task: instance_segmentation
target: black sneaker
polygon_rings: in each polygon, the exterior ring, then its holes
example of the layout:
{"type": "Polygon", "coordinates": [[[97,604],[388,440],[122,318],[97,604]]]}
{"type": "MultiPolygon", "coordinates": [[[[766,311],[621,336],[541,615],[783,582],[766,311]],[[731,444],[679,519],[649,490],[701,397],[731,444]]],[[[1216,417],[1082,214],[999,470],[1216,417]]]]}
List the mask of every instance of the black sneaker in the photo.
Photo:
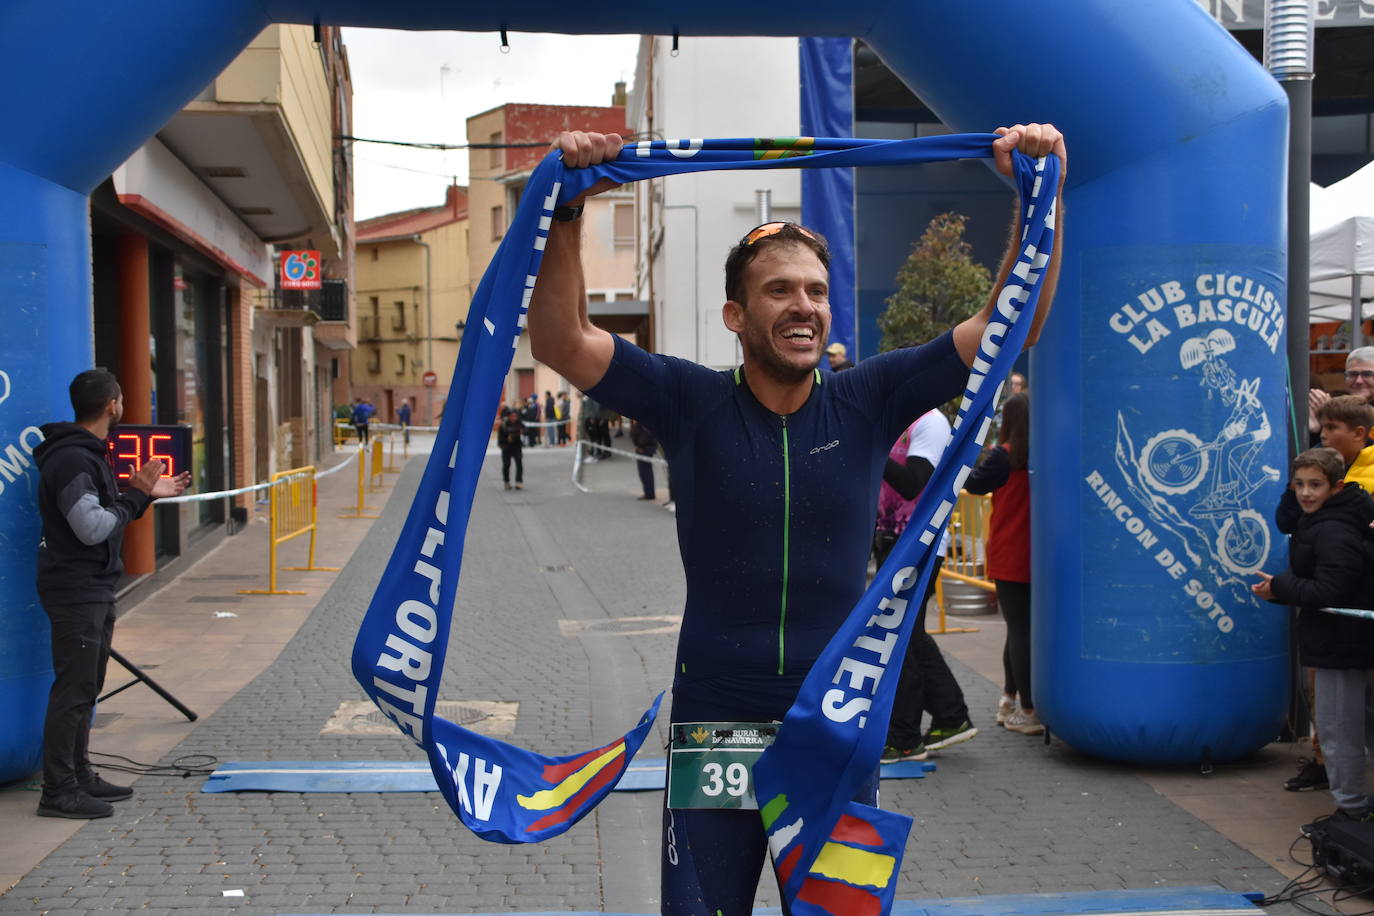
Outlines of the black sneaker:
{"type": "Polygon", "coordinates": [[[91,780],[79,782],[80,789],[93,798],[111,802],[125,800],[133,796],[134,791],[131,787],[117,785],[107,782],[97,774],[92,774],[91,780]]]}
{"type": "Polygon", "coordinates": [[[1303,760],[1297,774],[1285,782],[1284,789],[1288,791],[1301,792],[1329,789],[1329,782],[1324,765],[1314,760],[1303,760]]]}
{"type": "Polygon", "coordinates": [[[1374,822],[1374,811],[1367,807],[1362,807],[1353,809],[1338,808],[1331,816],[1331,821],[1342,821],[1350,823],[1369,823],[1374,822]]]}
{"type": "Polygon", "coordinates": [[[938,750],[970,739],[978,735],[978,730],[970,721],[967,720],[953,727],[932,727],[924,736],[922,742],[928,750],[938,750]]]}
{"type": "Polygon", "coordinates": [[[41,798],[36,812],[38,816],[77,819],[92,819],[112,816],[114,810],[112,805],[96,798],[79,789],[72,789],[55,796],[44,793],[41,798]]]}
{"type": "Polygon", "coordinates": [[[914,748],[901,748],[890,745],[885,746],[879,762],[885,764],[909,760],[918,761],[924,761],[929,757],[928,752],[924,745],[919,744],[914,748]]]}

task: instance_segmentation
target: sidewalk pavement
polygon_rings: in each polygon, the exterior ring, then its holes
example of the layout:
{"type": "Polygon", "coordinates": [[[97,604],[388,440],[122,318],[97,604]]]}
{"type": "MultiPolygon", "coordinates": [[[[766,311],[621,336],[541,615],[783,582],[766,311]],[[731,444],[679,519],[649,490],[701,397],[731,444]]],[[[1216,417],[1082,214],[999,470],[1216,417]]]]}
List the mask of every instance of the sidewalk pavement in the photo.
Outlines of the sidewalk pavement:
{"type": "MultiPolygon", "coordinates": [[[[656,913],[661,798],[655,793],[614,794],[568,834],[539,845],[505,846],[479,841],[458,823],[437,794],[200,794],[200,777],[143,776],[112,818],[85,824],[36,818],[36,785],[0,790],[0,913],[467,913],[556,910],[656,913]]],[[[1112,765],[994,727],[1003,629],[995,618],[981,617],[977,633],[940,636],[982,733],[940,755],[929,779],[884,784],[882,804],[914,815],[898,899],[1216,884],[1235,891],[1275,892],[1299,869],[1286,855],[1299,825],[1332,808],[1327,793],[1285,793],[1280,784],[1295,771],[1297,750],[1277,745],[1211,773],[1112,765]]],[[[525,490],[501,490],[498,460],[486,462],[474,507],[441,699],[477,709],[484,700],[519,703],[512,741],[549,753],[584,750],[624,732],[669,680],[683,589],[672,514],[641,500],[632,462],[614,459],[586,469],[587,495],[569,483],[571,449],[527,449],[525,490]]],[[[351,469],[321,482],[318,564],[344,567],[341,572],[281,573],[279,587],[305,588],[307,596],[237,595],[266,583],[266,525],[256,523],[121,616],[114,645],[201,715],[190,724],[142,685],[102,703],[93,748],[164,765],[191,753],[241,761],[318,759],[418,760],[420,752],[398,735],[321,733],[342,703],[364,699],[347,668],[352,640],[420,476],[421,457],[368,503],[386,507],[377,521],[335,518],[356,499],[351,469]]],[[[282,565],[304,560],[300,538],[283,547],[282,565]]],[[[666,710],[644,748],[666,744],[666,710]]],[[[758,902],[775,907],[778,895],[766,875],[758,902]]]]}

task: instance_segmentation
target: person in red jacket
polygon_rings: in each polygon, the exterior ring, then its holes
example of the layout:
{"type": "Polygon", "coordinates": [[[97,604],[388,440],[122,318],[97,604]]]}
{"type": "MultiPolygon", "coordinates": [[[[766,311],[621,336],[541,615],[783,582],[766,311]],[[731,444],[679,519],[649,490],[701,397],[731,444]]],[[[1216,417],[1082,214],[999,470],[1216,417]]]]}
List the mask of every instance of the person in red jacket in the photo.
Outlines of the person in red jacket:
{"type": "Polygon", "coordinates": [[[996,721],[1011,730],[1030,735],[1043,734],[1045,729],[1036,712],[1033,699],[1031,661],[1030,496],[1028,475],[1029,427],[1029,397],[1023,392],[1008,397],[1003,404],[998,446],[987,450],[965,484],[965,490],[977,494],[993,492],[987,551],[987,575],[995,582],[999,605],[1008,626],[1003,654],[1005,681],[996,721]]]}

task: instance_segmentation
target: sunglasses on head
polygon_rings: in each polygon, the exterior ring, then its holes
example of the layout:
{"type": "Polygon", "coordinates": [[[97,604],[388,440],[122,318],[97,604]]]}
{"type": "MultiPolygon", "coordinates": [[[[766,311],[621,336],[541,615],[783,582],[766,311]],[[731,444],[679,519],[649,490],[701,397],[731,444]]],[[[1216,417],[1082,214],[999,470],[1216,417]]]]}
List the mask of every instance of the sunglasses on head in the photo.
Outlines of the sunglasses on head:
{"type": "Polygon", "coordinates": [[[808,238],[816,241],[816,236],[804,227],[798,224],[784,221],[777,221],[763,224],[755,228],[745,235],[739,244],[749,246],[764,238],[777,234],[789,226],[808,238]]]}

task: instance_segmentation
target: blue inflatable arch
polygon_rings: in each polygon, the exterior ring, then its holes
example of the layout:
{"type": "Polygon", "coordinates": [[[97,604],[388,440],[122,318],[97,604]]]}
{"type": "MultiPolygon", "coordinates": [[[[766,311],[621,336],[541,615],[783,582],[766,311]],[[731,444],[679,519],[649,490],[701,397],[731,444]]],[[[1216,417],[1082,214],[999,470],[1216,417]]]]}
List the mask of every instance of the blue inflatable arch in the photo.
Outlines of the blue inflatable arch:
{"type": "Polygon", "coordinates": [[[1130,761],[1220,760],[1249,752],[1274,736],[1285,705],[1286,624],[1281,611],[1255,603],[1244,586],[1252,570],[1283,562],[1268,517],[1285,478],[1283,324],[1284,187],[1287,107],[1278,85],[1194,0],[1144,4],[1078,0],[1028,7],[1012,0],[958,3],[796,0],[786,8],[706,0],[680,7],[638,3],[592,6],[532,0],[499,14],[490,5],[448,0],[218,0],[214,3],[12,0],[0,9],[0,81],[13,88],[0,105],[0,270],[0,368],[12,383],[0,409],[0,578],[5,582],[0,631],[0,781],[35,769],[47,683],[47,625],[33,593],[36,473],[16,459],[33,449],[37,424],[70,415],[65,386],[93,360],[88,193],[217,74],[271,21],[403,28],[707,35],[862,36],[948,125],[968,132],[1023,120],[1054,120],[1070,138],[1065,258],[1055,311],[1033,358],[1036,705],[1056,733],[1085,752],[1130,761]]]}

